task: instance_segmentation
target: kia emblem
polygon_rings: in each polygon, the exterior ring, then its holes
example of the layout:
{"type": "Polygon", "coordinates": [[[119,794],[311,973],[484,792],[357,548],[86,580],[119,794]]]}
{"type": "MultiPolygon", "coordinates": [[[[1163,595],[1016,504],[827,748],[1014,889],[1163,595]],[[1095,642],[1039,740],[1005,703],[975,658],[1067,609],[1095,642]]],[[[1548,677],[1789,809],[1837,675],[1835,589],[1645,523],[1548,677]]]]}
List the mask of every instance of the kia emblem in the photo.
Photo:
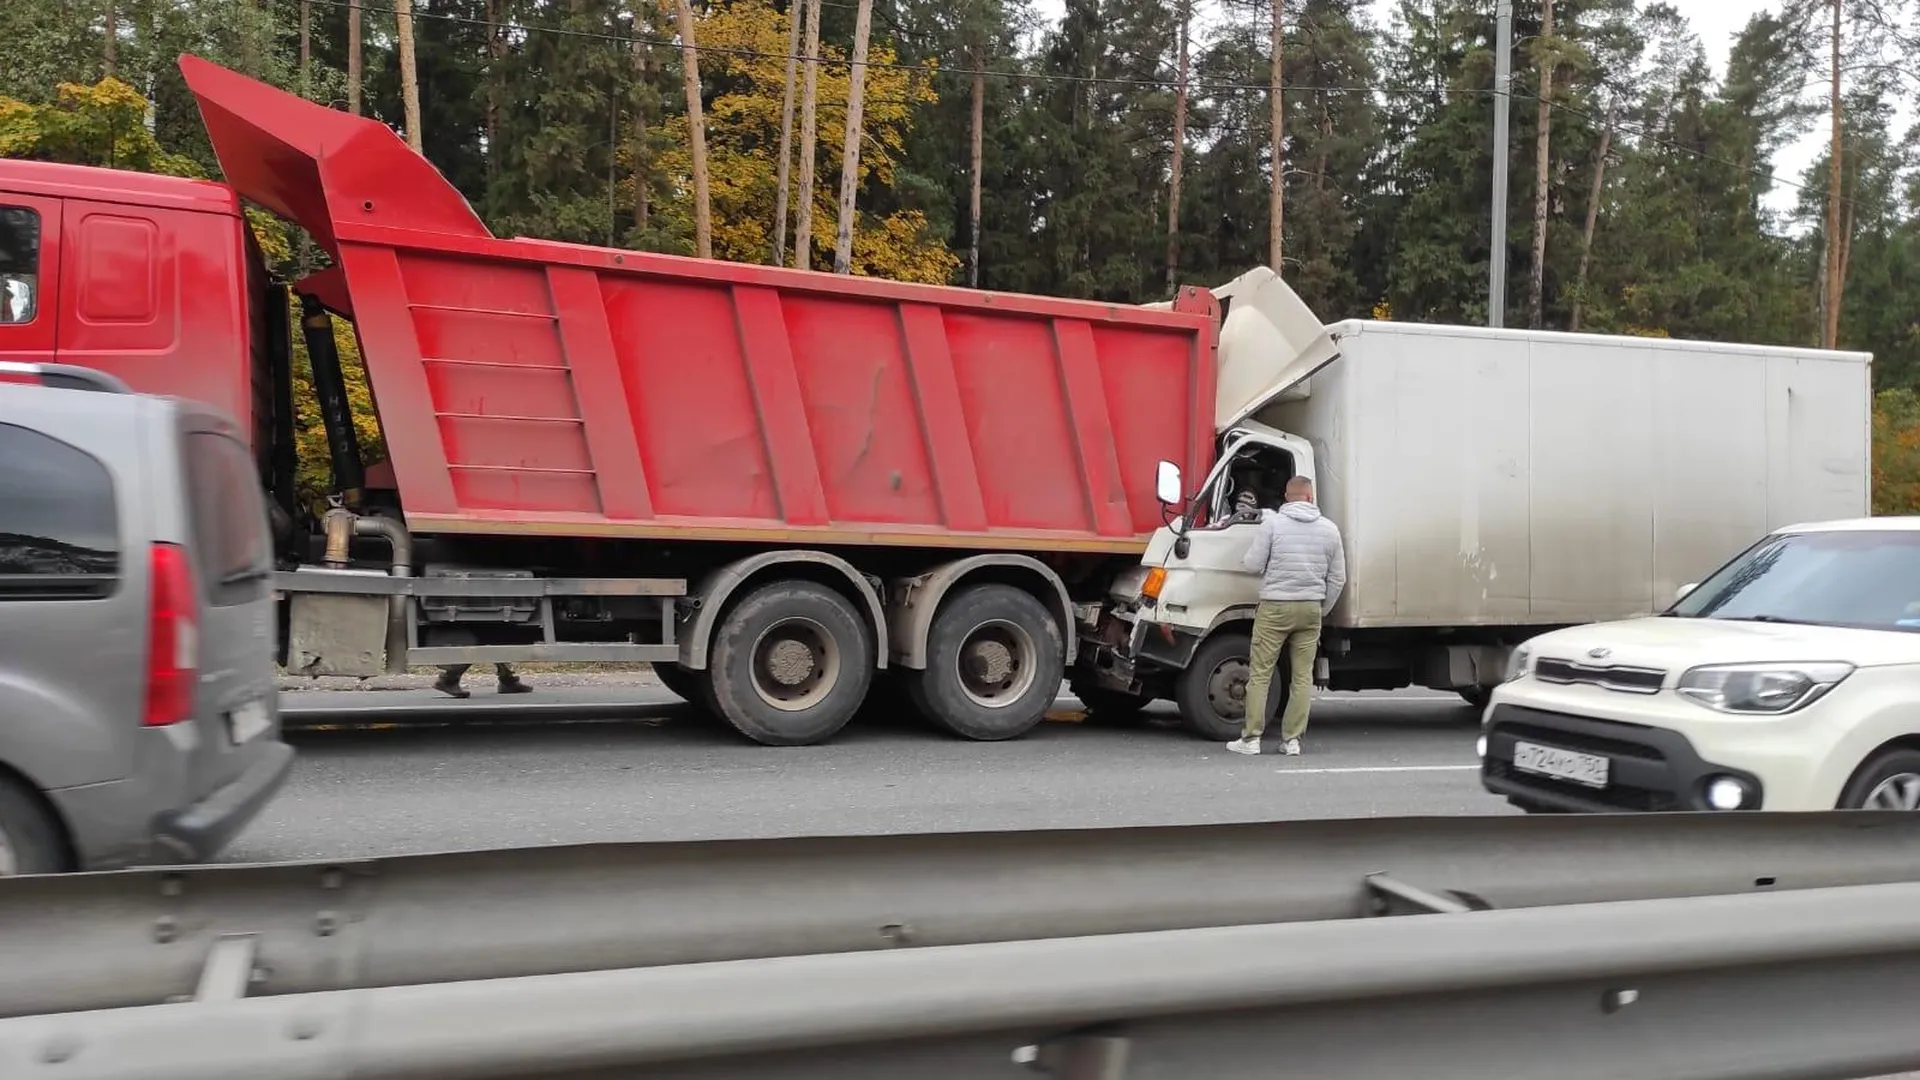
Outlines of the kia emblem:
{"type": "Polygon", "coordinates": [[[1611,654],[1611,649],[1606,647],[1596,647],[1588,650],[1587,654],[1590,659],[1601,660],[1608,658],[1611,654]]]}

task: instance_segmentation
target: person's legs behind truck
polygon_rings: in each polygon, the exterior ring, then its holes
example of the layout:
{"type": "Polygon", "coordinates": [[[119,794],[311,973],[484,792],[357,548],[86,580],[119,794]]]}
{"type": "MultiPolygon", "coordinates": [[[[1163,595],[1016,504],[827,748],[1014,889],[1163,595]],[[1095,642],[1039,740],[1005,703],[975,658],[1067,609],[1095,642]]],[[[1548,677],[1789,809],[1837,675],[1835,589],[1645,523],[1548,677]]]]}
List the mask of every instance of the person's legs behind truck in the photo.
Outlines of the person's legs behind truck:
{"type": "Polygon", "coordinates": [[[1280,724],[1284,755],[1296,756],[1301,753],[1300,739],[1308,724],[1311,701],[1313,666],[1317,655],[1323,615],[1321,601],[1263,601],[1258,605],[1252,634],[1249,675],[1245,698],[1246,712],[1241,739],[1228,746],[1235,753],[1258,755],[1265,726],[1267,703],[1273,678],[1282,652],[1286,651],[1290,669],[1289,693],[1280,724]]]}
{"type": "MultiPolygon", "coordinates": [[[[456,699],[465,699],[472,695],[460,685],[471,664],[444,665],[441,674],[434,685],[434,689],[456,699]]],[[[532,688],[521,680],[508,663],[495,663],[498,694],[518,694],[531,692],[532,688]]]]}

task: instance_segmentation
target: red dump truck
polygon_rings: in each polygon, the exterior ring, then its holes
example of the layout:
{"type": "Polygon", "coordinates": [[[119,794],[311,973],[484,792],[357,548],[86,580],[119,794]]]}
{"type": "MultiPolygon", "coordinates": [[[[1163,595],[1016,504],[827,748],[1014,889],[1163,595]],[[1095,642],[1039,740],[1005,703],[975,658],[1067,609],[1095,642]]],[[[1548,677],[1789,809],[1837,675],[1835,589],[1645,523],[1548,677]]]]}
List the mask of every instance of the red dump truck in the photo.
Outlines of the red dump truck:
{"type": "Polygon", "coordinates": [[[763,744],[816,744],[849,722],[881,672],[893,672],[926,717],[968,739],[1015,738],[1041,720],[1117,577],[1136,569],[1177,473],[1204,477],[1214,460],[1216,300],[1194,288],[1159,310],[896,283],[491,235],[460,194],[384,125],[312,104],[193,57],[181,61],[225,174],[226,185],[44,163],[0,162],[0,270],[10,290],[0,317],[0,356],[102,368],[142,391],[197,398],[231,413],[250,433],[279,536],[283,660],[294,673],[368,675],[419,665],[531,660],[652,662],[669,686],[763,744]],[[317,513],[294,497],[293,322],[308,345],[335,490],[331,508],[317,513]],[[270,281],[241,209],[245,199],[302,226],[331,259],[327,270],[287,286],[270,281]],[[389,460],[369,468],[359,460],[331,320],[350,319],[360,344],[389,460]]]}

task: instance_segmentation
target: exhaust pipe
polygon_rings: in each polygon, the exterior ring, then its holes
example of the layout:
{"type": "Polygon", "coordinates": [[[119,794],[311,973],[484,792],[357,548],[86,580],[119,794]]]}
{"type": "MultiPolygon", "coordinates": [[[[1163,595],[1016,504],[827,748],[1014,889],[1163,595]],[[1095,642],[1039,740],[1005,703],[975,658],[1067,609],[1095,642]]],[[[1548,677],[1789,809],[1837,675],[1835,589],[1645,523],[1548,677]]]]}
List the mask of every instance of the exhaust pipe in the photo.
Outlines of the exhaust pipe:
{"type": "MultiPolygon", "coordinates": [[[[405,578],[413,576],[413,557],[411,536],[403,524],[393,519],[379,516],[353,516],[351,523],[353,536],[384,539],[391,548],[391,576],[405,578]]],[[[398,594],[390,599],[386,645],[388,674],[404,674],[407,669],[406,661],[411,613],[410,597],[398,594]]]]}

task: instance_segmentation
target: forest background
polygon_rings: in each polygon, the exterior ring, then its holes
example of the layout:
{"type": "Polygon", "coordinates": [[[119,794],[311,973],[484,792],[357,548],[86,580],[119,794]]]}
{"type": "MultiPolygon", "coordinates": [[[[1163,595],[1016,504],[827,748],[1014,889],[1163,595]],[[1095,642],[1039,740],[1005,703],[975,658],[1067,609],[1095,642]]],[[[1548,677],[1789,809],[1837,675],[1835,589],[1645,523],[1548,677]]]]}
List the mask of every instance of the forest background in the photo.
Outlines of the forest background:
{"type": "MultiPolygon", "coordinates": [[[[1218,284],[1258,264],[1275,265],[1320,316],[1486,323],[1495,77],[1494,0],[1209,0],[1201,19],[1186,0],[880,0],[43,0],[0,8],[0,154],[218,178],[218,169],[174,60],[190,51],[314,100],[391,123],[454,183],[496,232],[940,283],[1134,303],[1165,298],[1176,283],[1218,284]]],[[[1657,0],[1515,0],[1506,325],[1862,350],[1874,353],[1875,513],[1920,513],[1920,96],[1920,0],[1785,0],[1745,24],[1716,67],[1681,11],[1657,0]],[[1823,152],[1802,172],[1776,172],[1783,149],[1817,136],[1823,152]]],[[[315,255],[294,231],[256,214],[267,253],[289,275],[315,255]]],[[[379,446],[349,330],[341,331],[366,441],[379,446]]],[[[303,461],[325,462],[310,388],[303,386],[303,461]]]]}

